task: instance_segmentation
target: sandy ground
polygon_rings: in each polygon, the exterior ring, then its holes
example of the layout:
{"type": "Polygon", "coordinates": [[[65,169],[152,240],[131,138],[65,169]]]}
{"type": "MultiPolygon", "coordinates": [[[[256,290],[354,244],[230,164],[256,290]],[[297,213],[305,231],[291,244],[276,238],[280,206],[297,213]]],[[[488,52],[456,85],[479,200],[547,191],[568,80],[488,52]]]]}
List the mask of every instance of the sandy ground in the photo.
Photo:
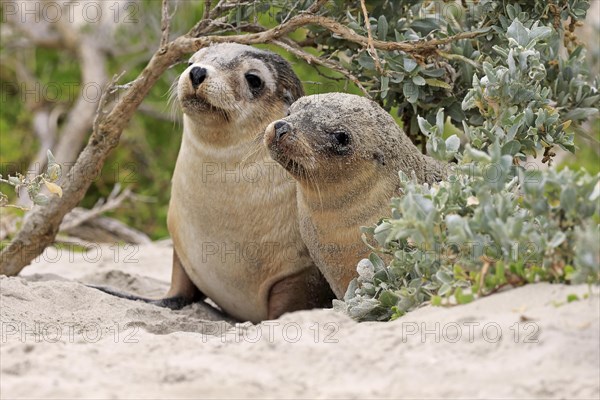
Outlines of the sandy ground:
{"type": "Polygon", "coordinates": [[[161,295],[169,282],[171,250],[166,242],[138,248],[101,247],[84,254],[50,249],[19,278],[0,278],[1,349],[0,354],[0,396],[4,399],[27,398],[342,398],[600,398],[600,311],[597,287],[588,299],[583,299],[589,287],[539,284],[500,293],[467,305],[449,308],[423,307],[392,323],[357,323],[329,309],[293,313],[259,325],[236,324],[201,303],[175,311],[112,297],[84,286],[79,282],[106,284],[142,294],[161,295]],[[578,294],[582,300],[566,303],[568,294],[578,294]]]}

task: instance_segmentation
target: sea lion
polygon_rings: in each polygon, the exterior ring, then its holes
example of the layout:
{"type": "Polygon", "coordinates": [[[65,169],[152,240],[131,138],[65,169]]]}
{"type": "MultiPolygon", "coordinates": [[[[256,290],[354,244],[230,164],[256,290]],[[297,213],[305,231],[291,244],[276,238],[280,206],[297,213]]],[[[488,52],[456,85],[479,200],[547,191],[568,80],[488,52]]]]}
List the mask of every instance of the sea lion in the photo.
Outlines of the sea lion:
{"type": "Polygon", "coordinates": [[[296,184],[287,172],[271,159],[260,142],[265,127],[272,121],[285,116],[290,105],[303,94],[302,85],[287,61],[275,53],[239,44],[223,43],[204,48],[193,55],[177,83],[177,98],[183,112],[183,137],[172,180],[172,189],[167,221],[174,249],[171,287],[165,298],[153,303],[176,309],[207,296],[226,312],[237,319],[255,322],[279,317],[284,312],[329,305],[334,295],[312,260],[300,236],[296,207],[296,184]]]}
{"type": "Polygon", "coordinates": [[[298,212],[302,237],[308,248],[311,256],[329,283],[338,298],[342,298],[350,282],[356,275],[357,262],[369,255],[369,250],[361,240],[360,226],[370,226],[390,213],[390,198],[400,195],[398,171],[404,171],[409,177],[414,170],[418,181],[431,183],[442,179],[445,174],[443,164],[421,153],[413,144],[389,114],[376,103],[360,96],[340,93],[330,93],[302,97],[291,106],[288,116],[269,125],[265,132],[264,143],[272,158],[284,167],[297,181],[298,212]]]}

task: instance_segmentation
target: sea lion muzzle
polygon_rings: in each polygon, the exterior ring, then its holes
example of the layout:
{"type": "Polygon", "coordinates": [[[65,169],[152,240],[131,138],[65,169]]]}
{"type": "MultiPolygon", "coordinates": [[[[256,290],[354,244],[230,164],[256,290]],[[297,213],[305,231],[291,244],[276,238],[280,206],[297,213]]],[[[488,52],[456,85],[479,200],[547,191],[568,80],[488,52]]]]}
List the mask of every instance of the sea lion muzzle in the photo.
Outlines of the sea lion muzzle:
{"type": "Polygon", "coordinates": [[[207,69],[205,68],[199,67],[195,67],[191,69],[190,74],[190,79],[193,87],[196,88],[205,80],[207,73],[207,69]]]}
{"type": "Polygon", "coordinates": [[[280,141],[283,137],[284,136],[290,132],[291,132],[292,127],[291,126],[288,122],[284,121],[278,121],[274,124],[275,134],[275,139],[276,141],[280,141]]]}

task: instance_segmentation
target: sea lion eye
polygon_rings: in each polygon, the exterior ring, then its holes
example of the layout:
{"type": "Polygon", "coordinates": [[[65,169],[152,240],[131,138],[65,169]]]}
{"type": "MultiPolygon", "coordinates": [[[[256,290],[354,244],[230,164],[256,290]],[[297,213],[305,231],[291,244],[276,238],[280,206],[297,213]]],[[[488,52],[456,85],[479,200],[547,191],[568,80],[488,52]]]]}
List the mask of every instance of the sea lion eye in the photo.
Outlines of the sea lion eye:
{"type": "Polygon", "coordinates": [[[260,88],[262,86],[262,82],[261,78],[256,75],[251,73],[246,73],[245,76],[246,81],[247,81],[250,88],[255,90],[260,88]]]}
{"type": "Polygon", "coordinates": [[[346,146],[350,143],[350,139],[347,133],[343,131],[339,130],[332,133],[334,134],[332,134],[335,138],[335,139],[340,146],[346,146]]]}
{"type": "Polygon", "coordinates": [[[341,155],[346,155],[351,152],[351,148],[350,143],[351,143],[351,139],[350,135],[346,132],[342,130],[335,130],[328,133],[329,139],[325,146],[331,150],[334,154],[341,155]]]}

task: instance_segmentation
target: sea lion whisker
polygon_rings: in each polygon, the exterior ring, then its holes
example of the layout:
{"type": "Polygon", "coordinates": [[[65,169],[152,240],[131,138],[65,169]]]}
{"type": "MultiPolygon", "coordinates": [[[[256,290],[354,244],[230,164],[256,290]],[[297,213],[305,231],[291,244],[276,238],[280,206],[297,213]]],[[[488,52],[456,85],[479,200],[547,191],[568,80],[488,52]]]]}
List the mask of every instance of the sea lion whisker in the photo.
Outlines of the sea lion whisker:
{"type": "Polygon", "coordinates": [[[298,145],[303,154],[309,154],[309,157],[303,157],[304,165],[302,169],[304,173],[303,178],[312,189],[317,192],[317,196],[318,196],[321,207],[323,210],[323,204],[321,191],[316,178],[316,173],[314,167],[315,161],[314,156],[311,156],[312,150],[308,144],[303,140],[294,140],[293,143],[298,145]],[[306,167],[306,160],[313,166],[311,167],[306,167]]]}
{"type": "Polygon", "coordinates": [[[315,175],[316,174],[315,171],[311,171],[310,173],[310,177],[309,181],[313,181],[312,182],[316,188],[317,194],[318,197],[321,210],[322,212],[324,208],[323,204],[323,200],[319,185],[315,175]]]}
{"type": "Polygon", "coordinates": [[[251,140],[250,145],[248,149],[243,157],[241,161],[241,165],[245,165],[246,162],[251,158],[260,152],[263,148],[262,144],[263,138],[263,134],[260,134],[253,139],[251,140]]]}
{"type": "Polygon", "coordinates": [[[178,103],[177,99],[178,89],[178,79],[175,79],[171,85],[167,93],[167,108],[169,116],[174,120],[174,123],[180,121],[178,117],[180,109],[177,107],[178,103]]]}

